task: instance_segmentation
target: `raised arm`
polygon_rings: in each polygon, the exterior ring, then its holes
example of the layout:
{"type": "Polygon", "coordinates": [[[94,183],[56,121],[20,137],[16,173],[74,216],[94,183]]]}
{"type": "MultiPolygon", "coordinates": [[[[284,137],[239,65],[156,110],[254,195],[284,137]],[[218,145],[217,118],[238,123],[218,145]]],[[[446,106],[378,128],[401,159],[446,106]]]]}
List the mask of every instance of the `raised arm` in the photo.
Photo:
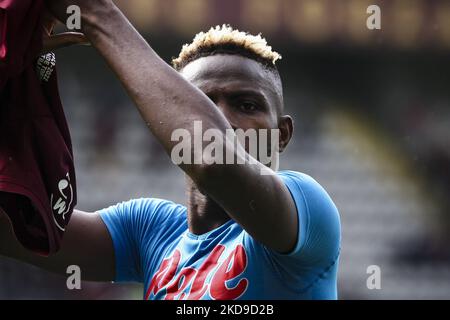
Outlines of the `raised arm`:
{"type": "Polygon", "coordinates": [[[23,248],[14,235],[10,224],[8,218],[4,212],[0,208],[0,255],[4,256],[35,265],[49,271],[65,275],[68,266],[73,265],[77,265],[80,267],[82,280],[99,281],[110,281],[114,280],[114,254],[112,241],[105,225],[97,213],[88,213],[75,210],[65,233],[60,251],[55,255],[48,257],[42,257],[31,252],[23,248]]]}
{"type": "MultiPolygon", "coordinates": [[[[201,121],[203,130],[214,129],[225,135],[226,129],[233,129],[226,118],[213,102],[204,93],[187,81],[177,72],[162,60],[139,34],[111,0],[47,0],[52,11],[59,19],[64,19],[67,5],[76,4],[80,6],[82,17],[82,29],[86,36],[105,59],[125,87],[151,131],[164,147],[167,153],[171,154],[172,149],[178,142],[170,140],[175,129],[185,129],[194,137],[194,121],[201,121]]],[[[250,234],[256,239],[275,250],[282,252],[290,251],[294,247],[298,233],[298,224],[295,206],[289,192],[279,177],[275,175],[260,175],[261,170],[265,168],[261,163],[240,165],[204,164],[181,164],[180,166],[192,179],[196,184],[212,198],[236,221],[250,234]]],[[[243,155],[246,151],[234,148],[225,152],[243,155]]],[[[193,154],[193,158],[199,155],[193,154]]]]}

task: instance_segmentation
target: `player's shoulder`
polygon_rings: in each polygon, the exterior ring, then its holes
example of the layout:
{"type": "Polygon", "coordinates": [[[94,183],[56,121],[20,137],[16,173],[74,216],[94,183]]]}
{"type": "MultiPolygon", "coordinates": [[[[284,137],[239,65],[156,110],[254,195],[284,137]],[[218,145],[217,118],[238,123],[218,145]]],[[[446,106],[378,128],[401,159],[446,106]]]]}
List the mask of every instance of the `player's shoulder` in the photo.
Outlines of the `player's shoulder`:
{"type": "Polygon", "coordinates": [[[311,213],[327,209],[338,215],[338,211],[331,197],[322,185],[312,177],[309,175],[301,172],[289,170],[284,170],[277,173],[286,185],[291,193],[298,207],[306,207],[305,209],[311,213]]]}
{"type": "Polygon", "coordinates": [[[296,205],[299,218],[299,230],[300,237],[296,248],[293,255],[296,253],[304,259],[311,259],[317,261],[323,261],[324,264],[334,263],[339,252],[340,244],[340,237],[341,229],[339,212],[335,204],[325,189],[313,178],[306,174],[294,171],[283,171],[278,173],[286,185],[290,192],[296,205]]]}
{"type": "Polygon", "coordinates": [[[186,208],[183,205],[176,203],[170,200],[158,198],[145,198],[137,198],[126,201],[122,201],[119,205],[127,207],[133,211],[142,211],[165,210],[182,210],[186,208]]]}
{"type": "Polygon", "coordinates": [[[291,170],[281,170],[276,173],[280,176],[283,176],[296,178],[302,180],[314,179],[310,176],[309,175],[302,172],[291,170]]]}
{"type": "Polygon", "coordinates": [[[186,207],[182,205],[169,200],[157,198],[137,198],[121,202],[115,205],[100,211],[101,215],[103,213],[113,214],[135,220],[141,220],[141,222],[152,220],[164,220],[166,221],[176,219],[180,220],[185,218],[186,207]]]}
{"type": "Polygon", "coordinates": [[[297,185],[301,188],[302,187],[319,187],[324,190],[324,189],[321,184],[314,179],[314,178],[307,174],[298,171],[288,170],[283,170],[278,172],[277,173],[277,174],[288,186],[293,183],[297,185]]]}

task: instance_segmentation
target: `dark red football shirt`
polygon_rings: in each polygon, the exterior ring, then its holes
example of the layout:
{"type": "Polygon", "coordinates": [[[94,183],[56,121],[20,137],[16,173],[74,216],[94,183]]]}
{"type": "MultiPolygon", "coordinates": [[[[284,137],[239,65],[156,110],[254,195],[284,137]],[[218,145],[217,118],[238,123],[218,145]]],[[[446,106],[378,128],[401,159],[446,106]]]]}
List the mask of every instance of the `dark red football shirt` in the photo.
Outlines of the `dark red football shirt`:
{"type": "Polygon", "coordinates": [[[59,249],[62,237],[76,202],[75,177],[71,139],[58,92],[54,53],[50,53],[39,57],[42,46],[43,28],[42,24],[43,0],[0,0],[0,205],[10,218],[17,238],[26,248],[43,255],[54,253],[59,249]]]}

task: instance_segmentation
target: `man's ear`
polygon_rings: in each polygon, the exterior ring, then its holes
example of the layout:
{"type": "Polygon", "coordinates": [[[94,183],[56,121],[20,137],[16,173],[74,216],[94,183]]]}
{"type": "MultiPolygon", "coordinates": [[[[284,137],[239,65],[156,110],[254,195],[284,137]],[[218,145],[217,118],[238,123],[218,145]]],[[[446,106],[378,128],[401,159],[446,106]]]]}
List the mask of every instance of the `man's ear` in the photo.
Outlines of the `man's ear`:
{"type": "Polygon", "coordinates": [[[293,134],[294,126],[293,120],[289,115],[285,115],[280,117],[278,127],[280,131],[279,142],[279,148],[280,148],[279,152],[281,153],[284,151],[291,139],[293,134]]]}

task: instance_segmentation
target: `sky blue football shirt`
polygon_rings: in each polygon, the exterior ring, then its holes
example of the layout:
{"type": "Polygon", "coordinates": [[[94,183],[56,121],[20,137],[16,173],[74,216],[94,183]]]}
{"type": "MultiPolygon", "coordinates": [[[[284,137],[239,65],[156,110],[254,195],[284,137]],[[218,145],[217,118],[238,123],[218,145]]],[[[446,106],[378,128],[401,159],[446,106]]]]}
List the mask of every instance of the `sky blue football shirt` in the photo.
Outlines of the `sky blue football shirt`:
{"type": "Polygon", "coordinates": [[[187,211],[186,207],[169,201],[154,198],[133,200],[121,203],[99,211],[111,235],[115,253],[117,282],[140,282],[144,284],[144,299],[151,299],[333,299],[337,299],[337,276],[340,246],[340,222],[338,210],[327,193],[314,179],[302,173],[291,171],[281,171],[277,173],[287,186],[295,202],[299,219],[299,235],[296,246],[290,254],[279,254],[255,240],[236,223],[232,220],[205,234],[195,235],[189,232],[186,217],[187,211]]]}

